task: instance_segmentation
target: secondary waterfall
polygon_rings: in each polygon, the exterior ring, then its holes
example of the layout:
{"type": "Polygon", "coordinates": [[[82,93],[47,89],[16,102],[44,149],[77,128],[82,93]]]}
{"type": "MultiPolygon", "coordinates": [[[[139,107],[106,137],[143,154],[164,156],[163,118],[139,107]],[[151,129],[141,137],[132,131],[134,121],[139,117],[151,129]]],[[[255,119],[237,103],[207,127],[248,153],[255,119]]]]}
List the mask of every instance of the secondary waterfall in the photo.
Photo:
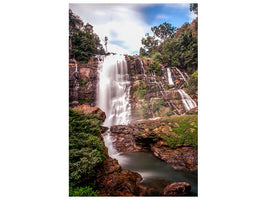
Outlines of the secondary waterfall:
{"type": "Polygon", "coordinates": [[[188,84],[188,83],[182,72],[177,68],[175,68],[177,71],[182,77],[184,81],[188,84]]]}
{"type": "MultiPolygon", "coordinates": [[[[99,79],[97,99],[97,105],[104,111],[106,115],[106,119],[103,125],[109,127],[109,128],[113,125],[125,125],[129,123],[130,119],[131,107],[129,103],[130,84],[129,77],[127,67],[127,63],[123,55],[110,55],[105,57],[103,62],[99,66],[99,79]]],[[[112,158],[117,152],[113,146],[113,141],[108,130],[104,137],[105,139],[105,143],[108,148],[109,154],[112,158]]]]}
{"type": "Polygon", "coordinates": [[[186,111],[188,111],[193,108],[197,107],[197,105],[195,101],[186,93],[185,92],[184,90],[180,89],[178,91],[182,99],[182,101],[186,111]]]}
{"type": "Polygon", "coordinates": [[[78,101],[79,91],[79,85],[80,87],[79,82],[79,78],[78,65],[76,60],[74,58],[73,60],[75,64],[75,71],[73,73],[74,82],[73,87],[73,92],[74,100],[77,101],[78,101]]]}
{"type": "Polygon", "coordinates": [[[174,85],[172,78],[170,69],[168,67],[167,69],[168,79],[169,85],[174,85]]]}
{"type": "Polygon", "coordinates": [[[139,62],[140,62],[143,73],[144,76],[147,77],[147,74],[146,76],[144,66],[142,60],[142,59],[138,57],[139,62]]]}

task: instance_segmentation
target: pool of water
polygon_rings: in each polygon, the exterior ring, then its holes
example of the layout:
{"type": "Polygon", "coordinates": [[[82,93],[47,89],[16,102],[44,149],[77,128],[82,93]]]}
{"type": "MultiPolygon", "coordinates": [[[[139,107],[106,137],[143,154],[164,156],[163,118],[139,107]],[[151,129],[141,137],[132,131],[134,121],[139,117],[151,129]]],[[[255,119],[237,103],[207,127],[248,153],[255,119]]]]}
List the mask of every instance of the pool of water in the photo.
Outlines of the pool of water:
{"type": "Polygon", "coordinates": [[[151,152],[133,152],[129,153],[121,153],[116,155],[115,158],[118,159],[119,163],[122,167],[122,168],[137,172],[143,177],[141,184],[151,189],[150,195],[156,196],[169,184],[173,182],[186,182],[191,184],[191,192],[190,196],[197,196],[197,190],[198,192],[197,184],[198,180],[197,179],[197,171],[192,172],[187,170],[174,170],[170,164],[168,164],[154,156],[151,152]]]}

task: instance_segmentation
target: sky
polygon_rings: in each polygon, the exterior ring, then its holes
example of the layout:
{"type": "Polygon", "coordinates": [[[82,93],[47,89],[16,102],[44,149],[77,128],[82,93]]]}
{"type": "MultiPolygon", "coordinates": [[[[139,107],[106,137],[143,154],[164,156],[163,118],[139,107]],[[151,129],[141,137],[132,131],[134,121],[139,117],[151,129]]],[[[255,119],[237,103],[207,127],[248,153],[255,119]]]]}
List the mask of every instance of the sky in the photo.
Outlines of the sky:
{"type": "Polygon", "coordinates": [[[139,54],[139,50],[142,45],[141,42],[142,37],[145,37],[146,32],[152,35],[154,34],[150,31],[152,26],[157,26],[165,22],[169,23],[178,28],[186,22],[191,22],[196,16],[189,9],[189,4],[180,3],[178,4],[110,4],[83,4],[73,3],[68,5],[72,11],[82,19],[84,23],[88,23],[93,25],[95,34],[96,32],[102,41],[106,35],[108,38],[108,43],[107,47],[109,52],[112,52],[124,54],[139,54]]]}

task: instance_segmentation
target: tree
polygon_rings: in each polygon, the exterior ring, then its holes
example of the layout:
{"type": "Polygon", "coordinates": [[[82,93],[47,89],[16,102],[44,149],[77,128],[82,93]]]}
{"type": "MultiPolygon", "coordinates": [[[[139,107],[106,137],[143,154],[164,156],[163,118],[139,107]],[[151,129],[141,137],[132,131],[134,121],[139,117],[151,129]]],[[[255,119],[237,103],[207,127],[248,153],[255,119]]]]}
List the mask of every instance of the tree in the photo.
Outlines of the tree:
{"type": "Polygon", "coordinates": [[[151,30],[156,36],[164,41],[168,38],[172,38],[173,37],[175,32],[177,28],[168,23],[164,22],[165,23],[158,25],[160,26],[155,26],[151,28],[151,30]]]}
{"type": "Polygon", "coordinates": [[[86,24],[83,28],[83,31],[87,32],[91,34],[93,34],[93,26],[91,24],[87,23],[86,24]]]}
{"type": "Polygon", "coordinates": [[[101,54],[105,54],[104,48],[100,42],[99,36],[93,31],[93,27],[91,24],[87,23],[84,25],[83,21],[81,20],[79,16],[75,15],[72,11],[73,10],[69,10],[69,38],[70,42],[69,43],[70,47],[69,48],[69,52],[70,58],[74,56],[77,60],[84,62],[88,61],[92,55],[101,54]]]}
{"type": "Polygon", "coordinates": [[[104,42],[105,45],[106,51],[107,53],[107,47],[108,37],[106,35],[104,40],[105,44],[104,42]]]}
{"type": "Polygon", "coordinates": [[[70,8],[69,10],[69,35],[71,36],[78,32],[80,30],[81,30],[84,24],[82,20],[81,21],[80,17],[74,14],[70,8]]]}
{"type": "Polygon", "coordinates": [[[149,36],[149,33],[146,33],[146,38],[142,38],[142,45],[143,45],[145,46],[141,49],[139,50],[142,51],[143,56],[144,54],[148,56],[150,56],[153,50],[155,50],[155,48],[156,48],[158,44],[158,40],[154,37],[156,36],[149,36]]]}
{"type": "Polygon", "coordinates": [[[198,4],[194,3],[190,4],[190,11],[196,13],[194,14],[198,15],[198,4]]]}

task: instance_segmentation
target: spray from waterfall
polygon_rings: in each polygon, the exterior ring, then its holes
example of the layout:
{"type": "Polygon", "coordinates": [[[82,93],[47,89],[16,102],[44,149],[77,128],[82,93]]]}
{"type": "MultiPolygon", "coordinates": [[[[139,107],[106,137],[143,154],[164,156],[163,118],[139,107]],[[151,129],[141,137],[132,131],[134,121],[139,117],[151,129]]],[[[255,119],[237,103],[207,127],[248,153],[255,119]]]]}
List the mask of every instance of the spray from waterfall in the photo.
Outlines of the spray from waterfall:
{"type": "MultiPolygon", "coordinates": [[[[103,62],[99,66],[99,79],[97,99],[97,105],[104,111],[106,115],[106,119],[103,125],[109,127],[109,128],[113,125],[127,125],[130,121],[131,107],[129,103],[130,84],[129,77],[127,69],[127,63],[123,55],[110,55],[105,57],[103,62]]],[[[117,152],[113,146],[113,140],[108,130],[104,137],[106,146],[108,147],[109,155],[112,157],[116,157],[117,152]]]]}

